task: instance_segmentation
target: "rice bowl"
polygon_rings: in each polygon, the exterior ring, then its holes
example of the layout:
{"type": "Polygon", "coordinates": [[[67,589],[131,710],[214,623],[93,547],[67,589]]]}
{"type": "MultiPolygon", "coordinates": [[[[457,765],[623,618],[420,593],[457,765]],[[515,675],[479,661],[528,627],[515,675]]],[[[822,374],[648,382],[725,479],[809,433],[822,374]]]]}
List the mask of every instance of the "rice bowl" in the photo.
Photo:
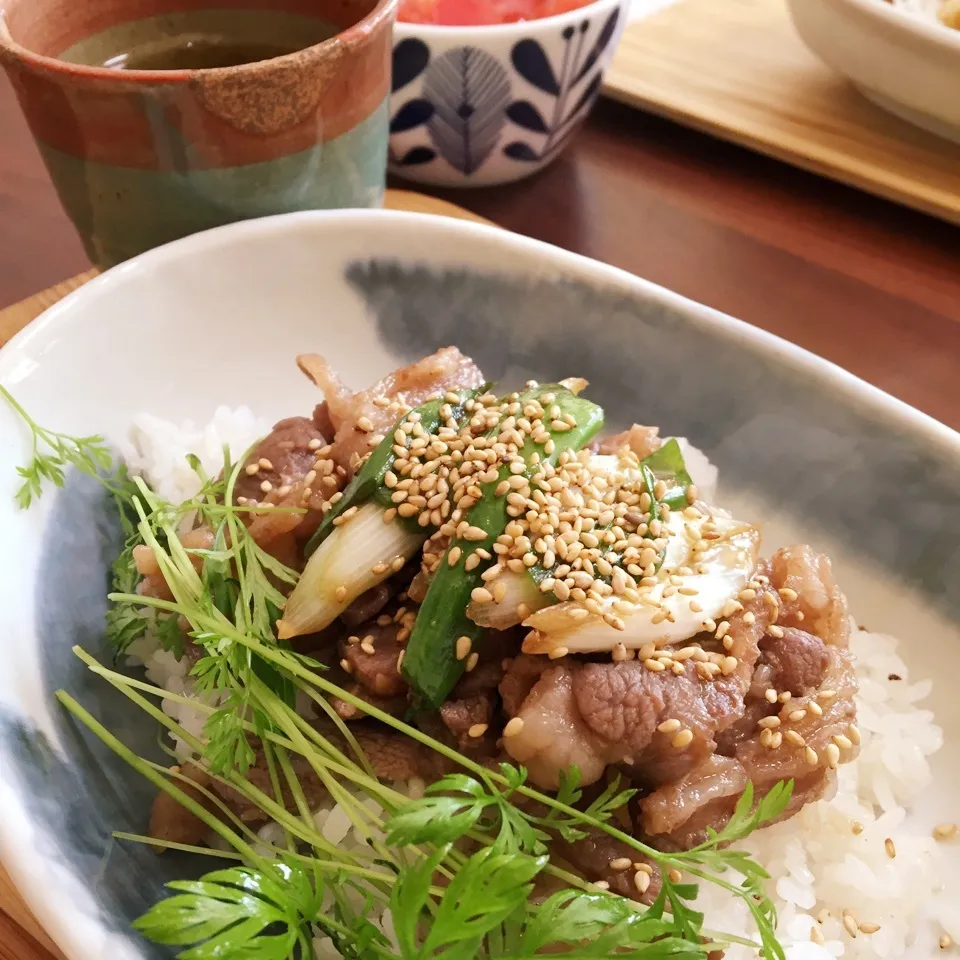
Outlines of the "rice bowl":
{"type": "MultiPolygon", "coordinates": [[[[943,894],[937,894],[931,876],[939,872],[934,859],[949,860],[954,850],[947,844],[933,843],[932,826],[950,820],[949,805],[939,807],[933,818],[926,814],[909,829],[898,822],[897,806],[911,802],[911,791],[905,784],[912,781],[914,793],[921,791],[927,754],[933,754],[939,744],[932,718],[917,711],[911,704],[927,691],[906,673],[889,641],[872,635],[852,638],[858,651],[867,643],[884,654],[865,671],[858,667],[858,678],[865,692],[857,708],[869,719],[858,724],[863,734],[863,757],[843,772],[857,769],[857,777],[848,783],[841,778],[840,792],[833,801],[808,807],[794,819],[758,834],[750,841],[762,845],[762,863],[774,873],[775,897],[782,902],[779,936],[785,945],[795,941],[790,956],[825,956],[811,951],[820,945],[810,939],[813,923],[822,931],[827,951],[835,956],[840,942],[848,955],[900,955],[911,933],[901,926],[908,908],[898,915],[877,885],[890,882],[893,870],[907,891],[916,894],[916,902],[929,899],[930,913],[941,926],[929,925],[909,948],[909,955],[925,956],[938,937],[951,929],[943,894]],[[834,900],[841,854],[855,856],[862,861],[857,898],[834,900]],[[817,923],[817,911],[806,905],[811,886],[836,915],[817,923]],[[882,744],[871,739],[871,724],[901,735],[907,727],[911,734],[882,744]],[[844,908],[857,920],[858,934],[854,940],[842,926],[844,908]],[[830,850],[818,850],[813,838],[832,828],[830,850]],[[801,850],[795,842],[799,826],[811,841],[801,850]],[[875,802],[881,810],[864,810],[854,799],[875,802]],[[862,833],[854,834],[849,824],[856,819],[864,826],[862,833]],[[885,840],[890,839],[897,857],[891,858],[885,840]],[[878,879],[872,886],[867,875],[872,872],[878,879]],[[812,871],[814,880],[805,873],[804,866],[812,871]]],[[[249,413],[236,418],[228,410],[219,415],[223,430],[234,430],[237,444],[244,441],[243,423],[259,434],[264,424],[249,413]]],[[[154,466],[143,446],[152,426],[140,427],[140,469],[154,470],[158,480],[168,468],[154,466]]],[[[153,424],[168,440],[157,445],[184,451],[193,444],[189,439],[171,443],[179,428],[153,424]]],[[[864,614],[870,627],[904,629],[893,619],[874,620],[873,605],[864,614]]],[[[160,659],[150,665],[154,678],[162,684],[164,669],[173,674],[176,668],[160,659]]],[[[323,820],[333,837],[344,830],[343,819],[331,813],[323,820]]],[[[290,408],[286,404],[255,408],[272,418],[290,408]]],[[[210,450],[226,432],[206,431],[210,450]]],[[[709,445],[712,440],[701,431],[686,431],[697,441],[709,445]]],[[[762,510],[737,506],[737,516],[756,516],[762,510]]],[[[735,932],[736,917],[723,916],[723,929],[735,932]]],[[[120,425],[112,434],[119,441],[128,430],[120,425]]],[[[167,414],[163,406],[151,406],[155,413],[167,414]]],[[[721,485],[726,474],[721,463],[721,485]]],[[[844,863],[845,872],[855,863],[844,863]]]]}

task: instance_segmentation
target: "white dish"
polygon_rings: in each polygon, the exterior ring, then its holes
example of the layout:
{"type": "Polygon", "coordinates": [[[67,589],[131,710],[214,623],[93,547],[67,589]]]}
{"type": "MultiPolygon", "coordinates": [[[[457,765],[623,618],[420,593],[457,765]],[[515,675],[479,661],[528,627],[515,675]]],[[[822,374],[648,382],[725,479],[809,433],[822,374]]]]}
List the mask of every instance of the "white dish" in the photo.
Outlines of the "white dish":
{"type": "Polygon", "coordinates": [[[960,142],[960,100],[956,95],[957,76],[960,71],[960,32],[911,16],[881,0],[787,0],[792,18],[801,37],[808,47],[829,66],[848,77],[871,101],[905,120],[942,137],[960,142]]]}
{"type": "MultiPolygon", "coordinates": [[[[321,349],[350,383],[364,384],[400,363],[451,342],[474,356],[490,376],[511,380],[582,373],[615,427],[639,414],[703,448],[721,469],[721,496],[741,515],[767,518],[766,550],[802,538],[833,554],[854,614],[871,628],[901,635],[914,678],[952,676],[960,647],[960,494],[960,436],[827,363],[787,343],[613,268],[489,227],[409,214],[349,211],[300,214],[242,223],[185,239],[126,263],[69,296],[0,351],[0,380],[40,422],[72,434],[102,433],[118,444],[141,409],[203,423],[220,404],[251,406],[260,417],[276,418],[313,407],[315,390],[292,370],[291,358],[304,350],[321,349]]],[[[105,570],[116,546],[115,532],[99,512],[100,494],[77,482],[22,513],[13,506],[14,466],[29,455],[23,425],[0,403],[0,834],[0,856],[37,915],[70,959],[166,957],[129,935],[128,922],[155,901],[176,864],[110,839],[113,829],[140,829],[152,794],[135,775],[78,734],[51,700],[51,691],[64,686],[137,745],[156,741],[69,653],[78,641],[100,653],[105,570]]],[[[960,785],[960,703],[949,679],[937,685],[932,703],[948,741],[935,760],[933,785],[912,814],[920,831],[956,816],[960,785]]]]}

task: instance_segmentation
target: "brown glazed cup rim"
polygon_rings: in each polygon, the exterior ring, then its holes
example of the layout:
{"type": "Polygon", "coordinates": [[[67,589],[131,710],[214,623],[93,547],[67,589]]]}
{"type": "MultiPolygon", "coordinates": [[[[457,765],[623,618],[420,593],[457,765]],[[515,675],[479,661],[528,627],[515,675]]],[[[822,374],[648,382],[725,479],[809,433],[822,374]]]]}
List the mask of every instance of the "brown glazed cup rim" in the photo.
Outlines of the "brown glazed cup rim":
{"type": "Polygon", "coordinates": [[[375,7],[359,21],[320,43],[269,60],[223,67],[170,70],[117,70],[112,68],[74,63],[36,53],[21,45],[11,37],[5,15],[11,0],[0,0],[0,63],[5,57],[44,69],[93,80],[161,83],[182,83],[197,75],[220,75],[262,70],[264,64],[277,64],[284,66],[294,63],[308,53],[314,55],[331,52],[345,43],[350,46],[368,37],[394,16],[401,0],[379,0],[375,7]]]}

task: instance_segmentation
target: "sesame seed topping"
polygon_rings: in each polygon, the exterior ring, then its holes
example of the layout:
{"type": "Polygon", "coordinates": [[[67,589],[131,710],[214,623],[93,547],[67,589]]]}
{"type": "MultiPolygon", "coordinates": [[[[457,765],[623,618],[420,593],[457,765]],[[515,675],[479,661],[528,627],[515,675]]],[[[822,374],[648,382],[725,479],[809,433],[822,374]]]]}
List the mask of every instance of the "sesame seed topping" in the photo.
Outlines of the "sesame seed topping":
{"type": "Polygon", "coordinates": [[[694,737],[692,730],[688,729],[683,729],[674,736],[671,742],[672,746],[678,749],[684,749],[690,745],[693,741],[694,737]]]}
{"type": "Polygon", "coordinates": [[[476,667],[479,661],[479,654],[476,652],[472,652],[469,656],[466,663],[466,672],[472,672],[476,667]]]}
{"type": "Polygon", "coordinates": [[[677,719],[673,718],[663,722],[656,728],[660,733],[667,734],[671,734],[675,733],[681,729],[681,722],[677,719]]]}
{"type": "Polygon", "coordinates": [[[859,926],[855,917],[847,911],[844,910],[842,922],[845,929],[851,938],[856,938],[859,928],[859,926]]]}
{"type": "Polygon", "coordinates": [[[353,665],[345,658],[340,660],[340,665],[343,670],[348,674],[353,674],[353,665]]]}
{"type": "Polygon", "coordinates": [[[951,841],[956,839],[960,833],[960,827],[955,823],[943,823],[936,826],[933,831],[933,838],[939,842],[951,841]]]}
{"type": "Polygon", "coordinates": [[[610,869],[619,872],[625,871],[631,867],[631,860],[627,857],[619,857],[610,861],[609,864],[610,869]]]}
{"type": "Polygon", "coordinates": [[[953,940],[951,936],[947,934],[944,934],[940,936],[938,943],[941,950],[946,950],[953,946],[953,940]]]}
{"type": "Polygon", "coordinates": [[[884,841],[885,852],[890,859],[896,859],[896,849],[893,839],[888,837],[884,841]]]}
{"type": "Polygon", "coordinates": [[[858,821],[853,821],[851,824],[851,831],[853,834],[858,836],[863,833],[864,829],[864,825],[858,821]]]}
{"type": "Polygon", "coordinates": [[[468,730],[468,735],[472,738],[478,738],[484,735],[488,728],[488,724],[484,723],[478,723],[471,726],[468,730]]]}
{"type": "Polygon", "coordinates": [[[634,883],[637,890],[641,895],[645,894],[649,888],[651,883],[651,878],[649,874],[644,871],[638,870],[634,875],[634,883]]]}
{"type": "Polygon", "coordinates": [[[524,720],[520,717],[513,717],[505,726],[503,732],[504,737],[512,737],[521,733],[524,726],[524,720]]]}
{"type": "Polygon", "coordinates": [[[819,757],[816,751],[811,747],[807,746],[804,753],[804,757],[807,764],[813,766],[817,765],[819,761],[819,757]]]}
{"type": "Polygon", "coordinates": [[[341,605],[346,599],[347,593],[347,589],[345,585],[341,585],[336,588],[334,595],[336,602],[341,605]]]}

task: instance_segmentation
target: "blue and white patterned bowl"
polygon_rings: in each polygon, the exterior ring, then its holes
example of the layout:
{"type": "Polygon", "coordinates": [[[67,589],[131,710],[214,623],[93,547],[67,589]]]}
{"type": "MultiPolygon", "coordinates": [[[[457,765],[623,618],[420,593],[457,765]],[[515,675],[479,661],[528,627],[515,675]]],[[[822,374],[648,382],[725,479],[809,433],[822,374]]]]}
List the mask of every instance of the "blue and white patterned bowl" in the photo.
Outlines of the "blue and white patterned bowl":
{"type": "Polygon", "coordinates": [[[613,56],[630,8],[630,0],[598,0],[586,7],[553,17],[507,25],[455,27],[400,23],[395,28],[389,162],[391,172],[413,181],[448,186],[482,186],[516,181],[550,164],[570,142],[599,94],[604,73],[613,56]]]}
{"type": "MultiPolygon", "coordinates": [[[[721,500],[745,519],[764,519],[765,550],[803,540],[830,552],[855,616],[870,627],[903,636],[902,653],[917,678],[938,677],[930,705],[947,738],[934,760],[934,780],[913,813],[922,834],[937,822],[955,820],[960,789],[960,699],[953,690],[960,651],[960,436],[822,360],[776,338],[613,268],[498,229],[444,218],[376,211],[340,211],[251,220],[188,238],[136,258],[82,287],[0,350],[0,380],[41,424],[76,435],[102,434],[118,445],[140,410],[206,424],[219,404],[251,406],[258,416],[275,419],[312,410],[319,393],[292,365],[297,352],[321,350],[350,385],[364,386],[395,367],[450,343],[472,355],[490,378],[507,384],[575,375],[590,379],[590,396],[605,407],[611,430],[638,419],[692,439],[720,468],[721,500]]],[[[0,400],[0,859],[69,960],[170,960],[172,951],[143,943],[129,923],[162,896],[162,883],[196,869],[186,854],[157,857],[149,849],[112,838],[112,830],[144,831],[153,788],[58,708],[52,693],[62,687],[140,754],[162,762],[156,725],[70,653],[76,643],[109,662],[103,627],[109,569],[123,539],[107,496],[86,477],[72,475],[63,491],[50,491],[27,512],[15,509],[16,466],[29,458],[29,437],[21,421],[0,400]]],[[[949,876],[945,888],[960,891],[960,877],[949,876]]],[[[901,960],[930,960],[915,950],[901,960]]]]}

